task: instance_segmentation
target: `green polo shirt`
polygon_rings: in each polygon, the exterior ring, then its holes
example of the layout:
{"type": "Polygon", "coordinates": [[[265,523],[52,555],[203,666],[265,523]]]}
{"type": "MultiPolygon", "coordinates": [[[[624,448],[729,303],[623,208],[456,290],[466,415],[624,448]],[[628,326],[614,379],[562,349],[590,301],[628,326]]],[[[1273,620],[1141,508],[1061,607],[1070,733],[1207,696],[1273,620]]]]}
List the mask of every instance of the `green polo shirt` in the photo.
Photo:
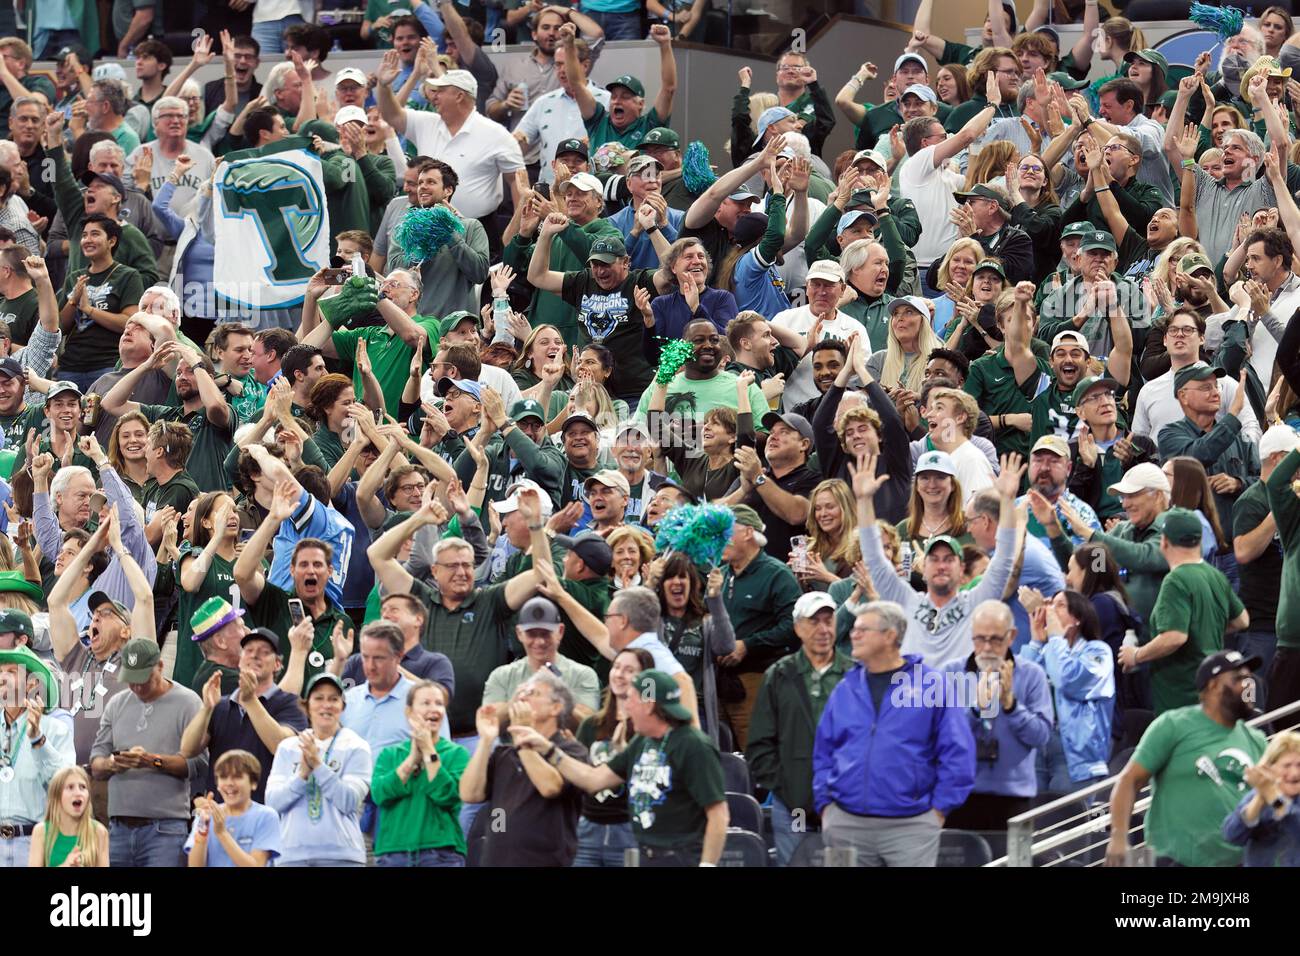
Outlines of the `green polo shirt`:
{"type": "MultiPolygon", "coordinates": [[[[288,635],[293,626],[288,600],[297,595],[285,591],[267,581],[256,603],[247,606],[246,622],[250,629],[265,627],[281,637],[280,652],[286,665],[290,657],[291,647],[288,635]]],[[[326,610],[318,617],[313,618],[314,629],[313,646],[305,663],[302,685],[304,689],[313,677],[324,670],[327,662],[333,658],[332,634],[336,623],[343,622],[345,632],[354,627],[350,617],[337,606],[327,601],[326,610]],[[322,655],[320,664],[313,664],[310,659],[310,654],[317,651],[322,655]]],[[[284,676],[284,671],[277,675],[277,681],[284,676]]]]}
{"type": "MultiPolygon", "coordinates": [[[[1005,356],[1004,347],[1000,347],[991,355],[985,355],[973,362],[963,389],[975,398],[981,410],[991,417],[996,415],[1031,412],[1031,402],[1038,384],[1038,375],[1032,374],[1022,383],[1017,383],[1015,373],[1005,356]]],[[[1027,457],[1031,447],[1030,434],[1009,426],[997,431],[995,443],[999,454],[1016,452],[1027,457]]],[[[1051,367],[1045,359],[1035,355],[1039,372],[1051,375],[1051,367]]]]}
{"type": "Polygon", "coordinates": [[[594,114],[585,121],[589,142],[589,148],[593,152],[606,143],[616,141],[634,151],[646,134],[652,129],[670,126],[670,117],[661,118],[653,106],[623,130],[615,129],[610,119],[607,109],[597,102],[594,114]]]}
{"type": "MultiPolygon", "coordinates": [[[[355,391],[359,401],[363,392],[361,372],[354,366],[358,340],[365,339],[368,358],[383,394],[386,408],[395,414],[400,404],[401,396],[409,376],[414,349],[386,324],[353,329],[339,329],[332,333],[331,342],[339,357],[354,364],[353,379],[355,391]]],[[[431,320],[416,315],[413,321],[420,323],[431,320]]]]}
{"type": "Polygon", "coordinates": [[[201,693],[203,687],[214,671],[221,674],[220,686],[222,695],[230,695],[239,689],[240,679],[240,673],[239,668],[232,668],[214,663],[210,660],[205,659],[196,670],[188,686],[197,693],[201,693]]]}
{"type": "Polygon", "coordinates": [[[425,604],[428,614],[421,642],[425,648],[445,654],[451,661],[457,680],[457,691],[447,714],[452,735],[457,737],[475,734],[475,716],[488,677],[495,668],[509,662],[514,637],[511,626],[514,614],[505,601],[505,583],[475,589],[455,610],[443,606],[441,593],[422,580],[412,580],[410,593],[425,604]]]}
{"type": "Polygon", "coordinates": [[[885,293],[872,301],[860,296],[839,310],[863,323],[868,336],[870,351],[875,352],[887,348],[888,340],[889,305],[896,298],[891,294],[885,293]]]}
{"type": "Polygon", "coordinates": [[[193,436],[193,445],[184,470],[193,480],[199,491],[226,491],[229,487],[225,471],[225,460],[233,445],[233,435],[239,424],[238,414],[227,402],[228,422],[225,426],[215,425],[208,417],[206,409],[201,405],[195,411],[187,412],[180,406],[158,405],[140,405],[139,409],[151,423],[158,421],[180,421],[189,428],[193,436]]]}
{"type": "Polygon", "coordinates": [[[795,665],[803,680],[811,706],[814,727],[818,724],[829,697],[846,673],[853,665],[853,661],[839,654],[833,654],[831,663],[822,671],[815,670],[805,653],[796,653],[795,665]]]}

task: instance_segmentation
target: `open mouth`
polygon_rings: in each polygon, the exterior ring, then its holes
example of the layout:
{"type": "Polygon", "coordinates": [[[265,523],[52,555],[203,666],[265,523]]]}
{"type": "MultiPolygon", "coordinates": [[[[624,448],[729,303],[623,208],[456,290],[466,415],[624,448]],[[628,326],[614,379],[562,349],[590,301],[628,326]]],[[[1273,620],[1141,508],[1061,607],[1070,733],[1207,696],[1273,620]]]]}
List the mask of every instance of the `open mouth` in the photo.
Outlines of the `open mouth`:
{"type": "Polygon", "coordinates": [[[665,592],[667,596],[675,600],[684,600],[686,596],[686,586],[683,584],[670,584],[665,587],[665,592]]]}
{"type": "Polygon", "coordinates": [[[306,589],[316,589],[319,585],[319,578],[312,576],[314,577],[307,577],[303,579],[303,587],[306,589]]]}
{"type": "Polygon", "coordinates": [[[74,797],[71,802],[71,806],[74,812],[79,812],[83,809],[85,802],[83,798],[79,797],[74,797]]]}

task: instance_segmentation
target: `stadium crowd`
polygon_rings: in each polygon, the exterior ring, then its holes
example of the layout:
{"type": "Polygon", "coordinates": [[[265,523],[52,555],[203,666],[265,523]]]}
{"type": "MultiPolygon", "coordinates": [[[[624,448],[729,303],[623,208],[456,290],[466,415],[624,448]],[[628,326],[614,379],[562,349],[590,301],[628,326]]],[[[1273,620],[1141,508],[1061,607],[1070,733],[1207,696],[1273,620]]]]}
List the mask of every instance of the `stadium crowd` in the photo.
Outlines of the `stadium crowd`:
{"type": "MultiPolygon", "coordinates": [[[[624,866],[713,866],[747,834],[780,865],[805,862],[813,845],[852,849],[862,865],[935,865],[945,829],[997,835],[1016,814],[1119,773],[1110,809],[1127,822],[1140,786],[1154,786],[1144,837],[1163,863],[1290,866],[1300,862],[1300,734],[1266,737],[1245,720],[1300,700],[1300,135],[1300,38],[1287,11],[1271,7],[1191,65],[1169,64],[1132,22],[1082,3],[1083,40],[1065,50],[1041,0],[1021,25],[1013,5],[992,0],[980,47],[932,33],[933,0],[922,0],[911,39],[891,64],[861,66],[837,91],[803,52],[780,56],[771,93],[740,69],[727,157],[687,144],[671,124],[679,90],[673,40],[702,27],[707,2],[507,3],[504,20],[534,51],[501,71],[484,49],[482,8],[369,0],[361,35],[385,51],[374,72],[328,68],[329,34],[280,1],[229,6],[182,69],[152,33],[151,3],[113,4],[118,56],[134,54],[135,84],[115,62],[95,66],[86,29],[35,5],[34,43],[0,38],[0,495],[0,864],[11,866],[624,866]],[[217,186],[233,162],[302,147],[319,156],[329,208],[331,265],[312,276],[300,307],[250,310],[222,298],[215,286],[217,186]],[[631,74],[599,87],[587,77],[605,39],[642,39],[658,48],[657,93],[631,74]],[[454,227],[435,249],[410,239],[435,213],[454,227]],[[828,133],[847,120],[855,149],[823,156],[828,133]],[[57,60],[56,82],[31,70],[35,52],[57,60]],[[194,70],[223,63],[224,78],[200,87],[194,70]]],[[[1127,861],[1128,826],[1114,826],[1105,861],[1127,861]]]]}

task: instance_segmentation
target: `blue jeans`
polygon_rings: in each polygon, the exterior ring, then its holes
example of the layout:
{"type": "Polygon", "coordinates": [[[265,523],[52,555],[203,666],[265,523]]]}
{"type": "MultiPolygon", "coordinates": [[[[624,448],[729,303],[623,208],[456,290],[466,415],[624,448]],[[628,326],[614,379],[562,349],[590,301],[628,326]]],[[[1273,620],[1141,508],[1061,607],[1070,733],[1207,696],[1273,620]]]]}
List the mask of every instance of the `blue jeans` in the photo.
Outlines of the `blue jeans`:
{"type": "Polygon", "coordinates": [[[179,819],[157,819],[144,826],[132,827],[113,819],[110,824],[110,867],[176,867],[181,865],[181,855],[188,832],[188,821],[179,819]]]}
{"type": "Polygon", "coordinates": [[[26,835],[5,839],[0,839],[0,869],[6,869],[27,866],[30,847],[31,835],[26,835]]]}
{"type": "Polygon", "coordinates": [[[466,863],[465,857],[454,850],[446,848],[433,848],[417,851],[397,851],[376,855],[374,864],[378,867],[400,867],[404,868],[415,867],[464,867],[466,863]]]}
{"type": "Polygon", "coordinates": [[[1077,788],[1070,778],[1058,730],[1053,729],[1046,747],[1038,748],[1036,755],[1036,768],[1039,792],[1067,793],[1077,788]]]}
{"type": "Polygon", "coordinates": [[[620,13],[598,12],[592,11],[587,14],[604,30],[606,41],[623,40],[640,40],[645,38],[640,12],[620,13]]]}
{"type": "Polygon", "coordinates": [[[777,856],[777,864],[783,867],[788,865],[796,849],[805,837],[809,829],[806,817],[800,821],[797,829],[792,813],[776,793],[772,793],[771,810],[771,822],[777,856]]]}
{"type": "Polygon", "coordinates": [[[579,818],[577,831],[578,837],[577,852],[572,867],[587,867],[620,868],[624,866],[624,849],[637,846],[630,823],[604,824],[593,822],[584,816],[579,818]]]}
{"type": "Polygon", "coordinates": [[[57,380],[71,382],[77,385],[84,395],[88,392],[91,385],[105,374],[115,370],[110,366],[101,369],[82,372],[74,371],[60,371],[57,380]]]}
{"type": "Polygon", "coordinates": [[[1255,676],[1257,687],[1257,705],[1262,711],[1267,697],[1266,676],[1276,652],[1277,637],[1274,631],[1248,629],[1237,634],[1237,649],[1245,657],[1256,655],[1261,658],[1261,665],[1256,671],[1255,676]]]}
{"type": "Polygon", "coordinates": [[[283,39],[283,32],[285,28],[292,25],[304,23],[303,17],[295,14],[278,20],[253,23],[251,27],[251,36],[259,43],[261,55],[265,56],[269,53],[280,54],[284,52],[283,39]]]}

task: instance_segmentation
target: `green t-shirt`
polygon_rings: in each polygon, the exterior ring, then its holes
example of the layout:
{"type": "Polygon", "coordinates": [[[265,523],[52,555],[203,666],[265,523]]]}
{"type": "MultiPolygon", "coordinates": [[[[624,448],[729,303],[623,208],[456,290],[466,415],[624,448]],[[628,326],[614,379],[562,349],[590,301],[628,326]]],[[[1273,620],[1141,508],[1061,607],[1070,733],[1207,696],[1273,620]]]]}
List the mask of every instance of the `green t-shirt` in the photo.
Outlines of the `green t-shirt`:
{"type": "Polygon", "coordinates": [[[382,17],[387,16],[395,19],[401,16],[414,15],[408,3],[391,3],[386,0],[368,0],[365,12],[365,20],[372,24],[372,30],[369,44],[375,49],[384,50],[392,48],[391,35],[391,27],[376,29],[373,24],[382,17]]]}
{"type": "MultiPolygon", "coordinates": [[[[133,312],[145,288],[139,271],[118,262],[113,262],[101,272],[87,272],[86,267],[70,271],[57,299],[60,309],[64,306],[79,277],[88,274],[86,290],[91,307],[113,313],[133,312]]],[[[83,372],[112,369],[118,361],[118,349],[121,333],[101,325],[77,309],[72,328],[66,335],[59,361],[61,370],[83,372]]]]}
{"type": "MultiPolygon", "coordinates": [[[[4,435],[4,448],[22,450],[26,441],[28,430],[34,428],[39,436],[45,425],[44,406],[30,408],[25,406],[13,416],[0,416],[0,430],[4,435]]],[[[8,479],[8,473],[0,476],[8,479]]]]}
{"type": "Polygon", "coordinates": [[[577,310],[577,323],[583,344],[599,344],[613,351],[616,359],[614,371],[606,382],[606,387],[611,396],[625,398],[639,394],[650,384],[654,372],[646,358],[645,339],[647,329],[635,304],[634,291],[638,286],[647,291],[652,298],[657,294],[653,279],[654,269],[633,269],[621,285],[611,290],[602,289],[588,270],[565,273],[561,295],[564,301],[577,310]]]}
{"type": "Polygon", "coordinates": [[[142,491],[142,504],[145,514],[145,523],[151,522],[158,511],[170,506],[176,509],[181,515],[185,514],[191,501],[201,493],[193,478],[186,471],[182,471],[161,485],[154,477],[147,480],[142,491]]]}
{"type": "Polygon", "coordinates": [[[252,371],[241,378],[235,378],[242,384],[242,390],[240,394],[229,398],[230,403],[238,415],[240,423],[256,422],[260,417],[269,389],[258,381],[252,371]]]}
{"type": "Polygon", "coordinates": [[[331,341],[340,358],[354,363],[353,382],[358,401],[362,395],[361,371],[355,368],[356,342],[364,338],[368,357],[383,394],[386,408],[396,416],[404,388],[409,377],[414,349],[387,325],[351,329],[343,328],[332,332],[331,341]]]}
{"type": "Polygon", "coordinates": [[[660,740],[635,736],[626,749],[612,758],[607,765],[616,774],[625,780],[630,818],[636,839],[641,844],[656,847],[683,847],[703,841],[706,823],[705,808],[725,800],[725,780],[717,748],[704,733],[688,725],[674,727],[660,740]]]}
{"type": "Polygon", "coordinates": [[[585,121],[591,151],[595,151],[602,145],[609,142],[618,142],[630,149],[634,150],[651,129],[670,126],[670,117],[660,118],[654,106],[621,131],[615,129],[610,119],[607,109],[597,102],[594,114],[585,121]]]}
{"type": "Polygon", "coordinates": [[[34,288],[11,299],[0,296],[0,320],[8,324],[13,342],[17,345],[26,345],[39,319],[39,307],[38,294],[34,288]]]}
{"type": "Polygon", "coordinates": [[[327,474],[344,455],[345,450],[340,437],[322,423],[311,436],[325,462],[327,474]]]}
{"type": "Polygon", "coordinates": [[[1153,775],[1153,799],[1145,821],[1145,839],[1161,856],[1170,857],[1185,866],[1235,866],[1241,863],[1242,849],[1223,840],[1220,829],[1223,820],[1249,790],[1244,780],[1244,770],[1258,761],[1267,745],[1263,734],[1239,721],[1230,729],[1209,718],[1199,705],[1171,709],[1159,715],[1144,734],[1131,759],[1153,775]]]}
{"type": "Polygon", "coordinates": [[[1044,435],[1054,434],[1068,441],[1073,438],[1078,424],[1078,417],[1072,401],[1072,391],[1062,392],[1053,381],[1030,402],[1030,410],[1033,417],[1030,435],[1031,442],[1044,435]]]}
{"type": "Polygon", "coordinates": [[[228,423],[224,426],[216,425],[210,420],[204,406],[188,413],[181,406],[155,405],[141,405],[139,409],[151,423],[157,421],[179,421],[188,426],[193,436],[193,444],[185,469],[200,491],[226,491],[229,487],[224,466],[225,460],[233,445],[233,434],[239,424],[237,413],[228,403],[228,423]]]}
{"type": "MultiPolygon", "coordinates": [[[[664,412],[669,415],[701,422],[712,409],[722,407],[737,409],[736,373],[723,369],[708,379],[690,379],[683,373],[679,373],[668,386],[664,412]]],[[[768,410],[769,404],[758,385],[753,383],[749,390],[751,410],[759,419],[768,410]]],[[[635,417],[643,422],[648,420],[652,383],[643,393],[637,406],[635,417]]]]}
{"type": "MultiPolygon", "coordinates": [[[[242,603],[233,575],[234,562],[227,560],[219,554],[214,554],[211,565],[198,591],[190,592],[177,587],[178,605],[176,615],[177,643],[172,679],[192,689],[202,686],[194,683],[193,676],[203,661],[202,649],[192,639],[191,616],[208,599],[215,596],[228,600],[233,607],[240,607],[242,603]]],[[[197,556],[200,551],[192,549],[187,542],[182,550],[181,560],[177,564],[177,581],[186,558],[197,556]]]]}
{"type": "Polygon", "coordinates": [[[1205,657],[1222,649],[1226,624],[1244,610],[1243,604],[1222,572],[1203,561],[1178,566],[1165,576],[1151,614],[1150,633],[1151,637],[1170,631],[1186,633],[1188,640],[1174,653],[1151,662],[1151,685],[1155,712],[1159,714],[1172,709],[1197,703],[1199,696],[1195,684],[1195,672],[1205,657]]]}
{"type": "MultiPolygon", "coordinates": [[[[975,398],[981,410],[990,416],[1031,411],[1031,401],[1038,383],[1038,376],[1032,374],[1022,383],[1017,383],[1015,374],[1001,347],[990,355],[984,355],[972,363],[963,389],[975,398]]],[[[1029,434],[1009,426],[998,431],[995,437],[995,444],[1000,454],[1017,452],[1027,457],[1031,447],[1029,434]]],[[[1051,367],[1044,357],[1035,355],[1040,372],[1051,375],[1051,367]]]]}

